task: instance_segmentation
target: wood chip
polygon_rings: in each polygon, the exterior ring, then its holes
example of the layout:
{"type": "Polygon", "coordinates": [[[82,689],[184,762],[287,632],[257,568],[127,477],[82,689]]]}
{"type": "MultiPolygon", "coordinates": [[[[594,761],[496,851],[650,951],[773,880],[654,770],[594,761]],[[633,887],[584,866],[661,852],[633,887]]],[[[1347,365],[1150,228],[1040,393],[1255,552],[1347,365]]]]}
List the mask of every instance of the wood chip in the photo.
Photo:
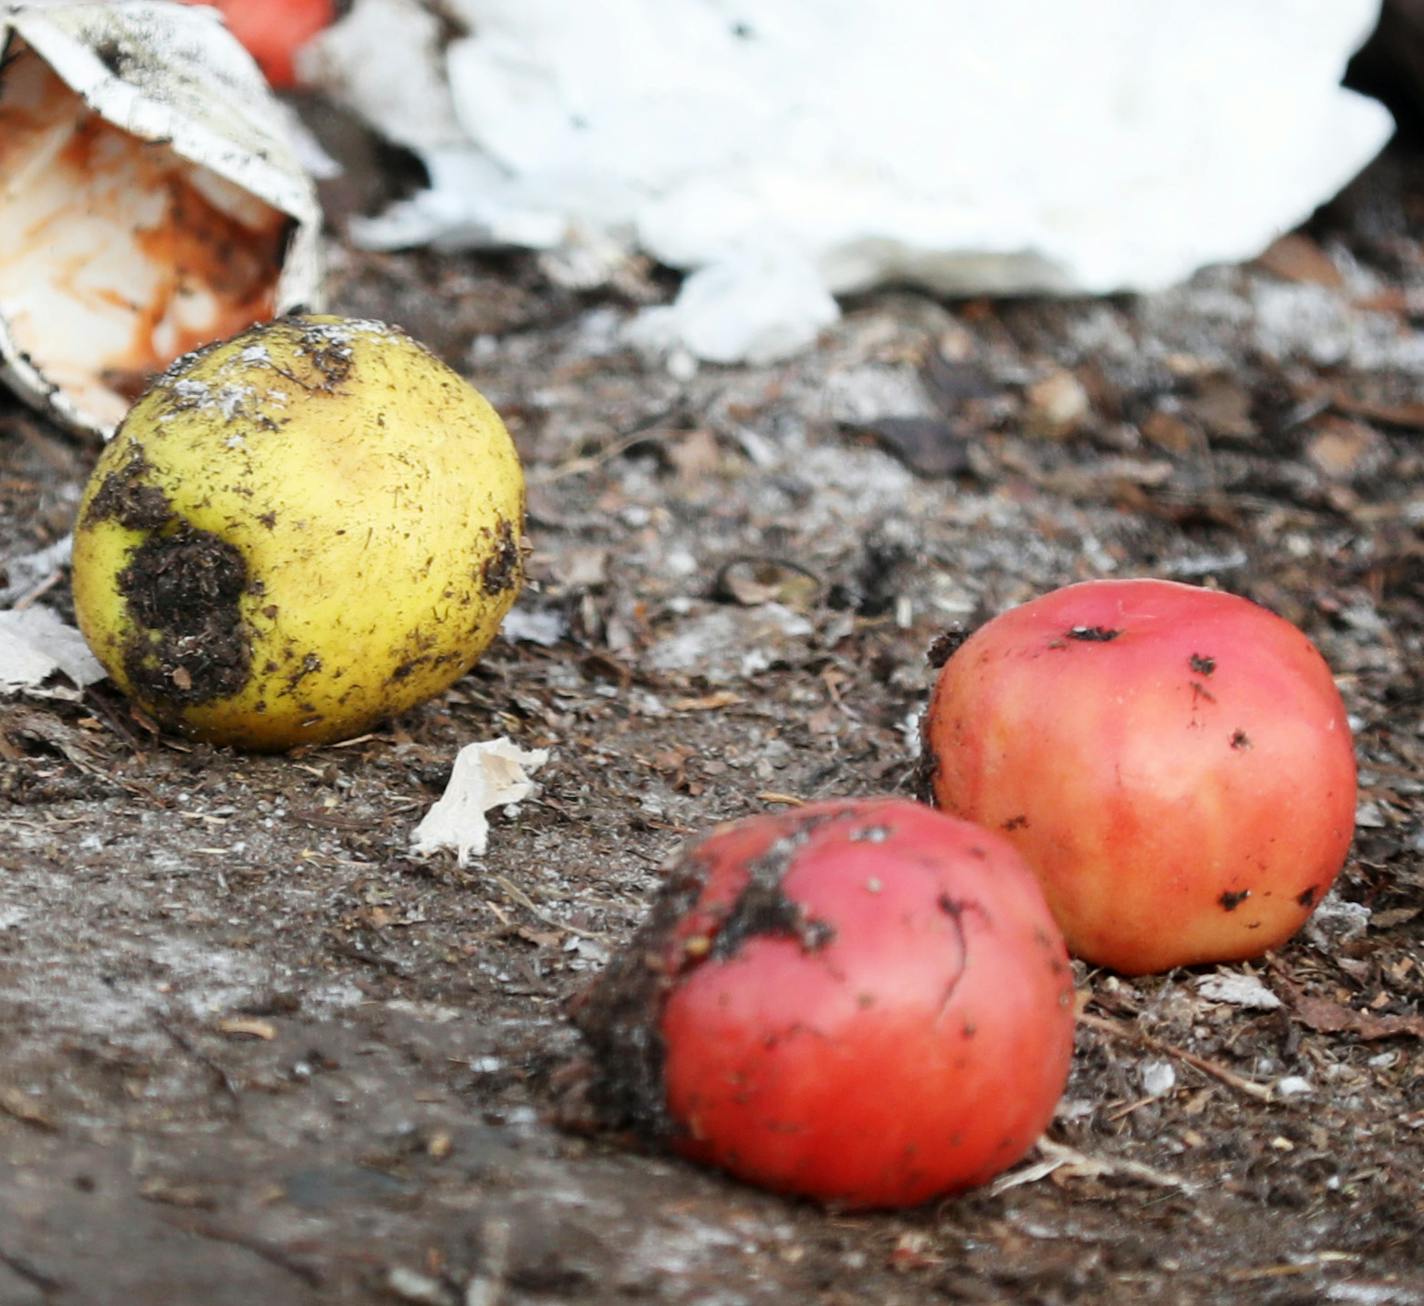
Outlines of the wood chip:
{"type": "Polygon", "coordinates": [[[55,1121],[45,1110],[41,1104],[28,1094],[13,1086],[0,1085],[0,1110],[18,1120],[42,1129],[52,1131],[57,1128],[55,1121]]]}
{"type": "Polygon", "coordinates": [[[1218,1063],[1107,1018],[1085,1013],[1079,1016],[1079,1024],[1180,1060],[1244,1095],[1263,1102],[1274,1101],[1271,1087],[1245,1079],[1218,1063]]]}
{"type": "Polygon", "coordinates": [[[1074,434],[1091,414],[1091,403],[1086,389],[1072,372],[1062,370],[1053,373],[1029,386],[1025,392],[1026,409],[1025,424],[1028,433],[1052,439],[1062,439],[1074,434]]]}
{"type": "Polygon", "coordinates": [[[1301,233],[1290,233],[1278,239],[1256,260],[1258,264],[1282,279],[1340,289],[1344,283],[1341,272],[1316,241],[1301,233]]]}
{"type": "Polygon", "coordinates": [[[1193,425],[1176,414],[1163,409],[1156,409],[1140,423],[1139,428],[1144,438],[1158,447],[1179,455],[1185,455],[1198,448],[1201,442],[1200,434],[1193,425]]]}
{"type": "Polygon", "coordinates": [[[704,696],[679,698],[669,702],[668,707],[675,712],[692,712],[713,711],[741,703],[743,699],[741,695],[731,691],[719,691],[704,696]]]}
{"type": "Polygon", "coordinates": [[[259,1018],[243,1017],[228,1017],[218,1021],[216,1027],[218,1031],[228,1035],[249,1037],[270,1041],[276,1037],[276,1027],[270,1022],[259,1018]]]}
{"type": "Polygon", "coordinates": [[[1323,419],[1306,441],[1305,452],[1307,459],[1323,474],[1333,479],[1348,480],[1367,470],[1385,452],[1381,436],[1369,426],[1344,418],[1328,417],[1323,419]]]}

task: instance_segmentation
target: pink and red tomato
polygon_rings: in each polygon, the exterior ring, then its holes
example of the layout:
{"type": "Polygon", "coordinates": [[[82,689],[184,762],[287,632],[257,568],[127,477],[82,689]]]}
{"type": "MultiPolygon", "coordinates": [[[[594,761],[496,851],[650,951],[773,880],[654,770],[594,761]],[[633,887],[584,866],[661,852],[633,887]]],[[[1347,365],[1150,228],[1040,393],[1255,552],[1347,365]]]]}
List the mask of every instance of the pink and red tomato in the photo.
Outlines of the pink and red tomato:
{"type": "Polygon", "coordinates": [[[1294,935],[1327,891],[1343,864],[1353,835],[1356,790],[1353,746],[1342,700],[1322,657],[1300,629],[1243,598],[1165,580],[1114,580],[1073,584],[1011,610],[983,625],[944,663],[923,724],[928,788],[941,809],[1004,833],[1036,872],[1072,953],[1128,974],[1257,956],[1294,935]]]}

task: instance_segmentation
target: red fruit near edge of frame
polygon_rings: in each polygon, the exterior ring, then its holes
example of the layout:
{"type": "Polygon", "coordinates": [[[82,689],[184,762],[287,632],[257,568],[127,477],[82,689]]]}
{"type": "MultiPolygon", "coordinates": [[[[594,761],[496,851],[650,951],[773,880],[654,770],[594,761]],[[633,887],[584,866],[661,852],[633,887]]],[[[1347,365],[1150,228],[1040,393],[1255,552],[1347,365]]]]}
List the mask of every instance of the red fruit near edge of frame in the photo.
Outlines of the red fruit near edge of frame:
{"type": "Polygon", "coordinates": [[[1035,871],[1074,956],[1130,974],[1257,956],[1294,935],[1329,888],[1344,862],[1353,833],[1356,796],[1354,751],[1342,699],[1320,654],[1297,627],[1244,598],[1166,580],[1109,580],[1071,585],[999,615],[971,635],[943,666],[924,721],[927,795],[942,809],[1005,833],[1035,871]]]}
{"type": "Polygon", "coordinates": [[[295,84],[294,57],[298,49],[335,19],[335,0],[183,0],[190,4],[207,4],[219,10],[232,33],[248,50],[258,62],[271,85],[284,90],[295,84]]]}
{"type": "Polygon", "coordinates": [[[770,1189],[853,1207],[905,1206],[982,1182],[1020,1158],[1045,1128],[1066,1082],[1073,1032],[1072,982],[1066,951],[1033,877],[1004,838],[903,799],[869,799],[822,803],[726,825],[689,847],[671,874],[647,924],[586,993],[574,1016],[598,1062],[592,1096],[606,1118],[630,1123],[646,1137],[770,1189]]]}

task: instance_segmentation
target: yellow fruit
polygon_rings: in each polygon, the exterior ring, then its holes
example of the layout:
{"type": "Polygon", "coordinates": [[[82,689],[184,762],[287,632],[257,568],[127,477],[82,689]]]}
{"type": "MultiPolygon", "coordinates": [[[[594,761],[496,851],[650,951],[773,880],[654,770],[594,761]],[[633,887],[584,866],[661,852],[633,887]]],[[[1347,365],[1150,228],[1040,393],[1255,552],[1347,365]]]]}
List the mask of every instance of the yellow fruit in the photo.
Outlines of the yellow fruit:
{"type": "Polygon", "coordinates": [[[205,741],[267,751],[350,736],[441,691],[466,671],[489,645],[520,587],[524,487],[518,455],[498,415],[473,388],[407,335],[380,323],[331,317],[293,317],[266,323],[180,359],[138,400],[101,456],[79,505],[73,557],[74,596],[79,624],[97,657],[124,691],[161,724],[205,741]]]}

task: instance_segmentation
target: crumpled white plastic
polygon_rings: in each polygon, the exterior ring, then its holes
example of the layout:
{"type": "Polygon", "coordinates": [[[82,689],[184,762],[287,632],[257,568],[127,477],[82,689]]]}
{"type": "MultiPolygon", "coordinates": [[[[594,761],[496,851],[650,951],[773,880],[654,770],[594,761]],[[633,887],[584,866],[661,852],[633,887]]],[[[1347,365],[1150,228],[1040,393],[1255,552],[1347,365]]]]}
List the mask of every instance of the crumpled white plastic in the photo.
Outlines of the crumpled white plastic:
{"type": "Polygon", "coordinates": [[[1256,1010],[1274,1010],[1282,1005],[1281,999],[1256,976],[1233,970],[1221,970],[1196,980],[1198,994],[1210,1001],[1256,1010]]]}
{"type": "Polygon", "coordinates": [[[536,787],[530,775],[548,761],[548,750],[523,750],[503,736],[490,741],[476,742],[463,746],[458,753],[444,795],[433,804],[411,835],[411,851],[420,856],[446,848],[456,851],[459,866],[466,866],[471,856],[484,856],[488,844],[489,824],[486,813],[496,807],[512,805],[530,796],[536,787]]]}
{"type": "Polygon", "coordinates": [[[1386,141],[1393,124],[1381,105],[1338,86],[1346,61],[1376,23],[1380,0],[1078,0],[892,0],[873,6],[854,0],[603,0],[446,0],[445,7],[470,30],[441,53],[432,30],[410,20],[415,0],[358,0],[352,15],[316,41],[307,71],[427,161],[432,187],[375,220],[352,227],[355,238],[378,248],[427,242],[548,246],[608,232],[693,275],[675,306],[638,324],[639,341],[722,361],[788,353],[808,342],[827,316],[829,297],[889,281],[915,282],[942,293],[1094,293],[1167,287],[1204,264],[1252,257],[1346,183],[1386,141]],[[424,110],[413,91],[391,104],[391,59],[426,70],[424,110]],[[800,260],[800,268],[769,281],[765,269],[800,260]]]}
{"type": "Polygon", "coordinates": [[[46,682],[57,673],[61,673],[79,689],[103,679],[107,673],[90,652],[81,633],[48,607],[33,606],[25,609],[0,611],[0,695],[23,690],[55,697],[78,698],[78,692],[58,686],[46,687],[46,682]]]}

